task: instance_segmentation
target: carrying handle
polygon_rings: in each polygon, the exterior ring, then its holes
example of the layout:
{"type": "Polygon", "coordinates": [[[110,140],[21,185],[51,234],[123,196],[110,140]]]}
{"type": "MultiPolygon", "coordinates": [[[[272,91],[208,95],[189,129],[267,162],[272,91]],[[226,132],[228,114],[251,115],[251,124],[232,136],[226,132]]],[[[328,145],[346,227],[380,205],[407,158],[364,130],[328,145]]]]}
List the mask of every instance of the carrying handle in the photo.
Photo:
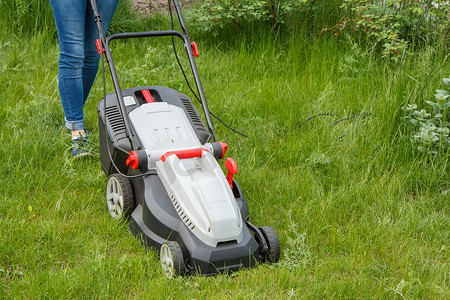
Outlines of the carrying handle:
{"type": "Polygon", "coordinates": [[[200,148],[196,149],[191,149],[174,151],[170,151],[161,156],[161,161],[164,162],[168,157],[172,155],[176,155],[178,158],[179,159],[184,159],[197,157],[201,157],[203,152],[204,151],[209,152],[209,151],[203,148],[200,148]]]}

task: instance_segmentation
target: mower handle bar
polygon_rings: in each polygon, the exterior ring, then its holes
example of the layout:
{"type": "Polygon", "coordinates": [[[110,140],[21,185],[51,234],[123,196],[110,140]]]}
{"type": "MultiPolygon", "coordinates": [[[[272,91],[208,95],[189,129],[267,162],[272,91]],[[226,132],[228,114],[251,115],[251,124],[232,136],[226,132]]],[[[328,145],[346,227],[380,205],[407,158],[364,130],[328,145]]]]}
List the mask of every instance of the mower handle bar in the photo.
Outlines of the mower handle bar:
{"type": "Polygon", "coordinates": [[[197,88],[204,113],[207,123],[208,128],[215,143],[216,139],[215,133],[213,127],[209,109],[205,98],[204,93],[195,62],[190,42],[187,35],[175,30],[167,30],[165,31],[149,31],[143,32],[121,33],[114,34],[106,38],[106,48],[105,46],[106,55],[110,68],[112,77],[119,99],[123,99],[123,98],[120,86],[110,50],[110,41],[117,39],[125,39],[149,37],[159,37],[170,36],[177,37],[183,40],[185,48],[197,88]]]}
{"type": "Polygon", "coordinates": [[[206,100],[195,62],[191,46],[178,0],[173,0],[179,22],[183,31],[183,33],[174,30],[158,31],[134,32],[128,33],[118,33],[107,37],[105,41],[101,24],[101,18],[97,8],[96,0],[90,0],[94,14],[94,21],[96,22],[99,33],[101,44],[104,48],[106,59],[110,69],[111,75],[118,100],[121,113],[126,126],[126,134],[129,139],[133,149],[134,149],[133,141],[132,141],[129,122],[123,99],[123,95],[113,61],[111,51],[109,45],[112,40],[117,39],[124,39],[148,37],[161,37],[168,36],[177,37],[183,40],[185,48],[197,88],[209,131],[214,142],[217,142],[210,113],[206,100]]]}

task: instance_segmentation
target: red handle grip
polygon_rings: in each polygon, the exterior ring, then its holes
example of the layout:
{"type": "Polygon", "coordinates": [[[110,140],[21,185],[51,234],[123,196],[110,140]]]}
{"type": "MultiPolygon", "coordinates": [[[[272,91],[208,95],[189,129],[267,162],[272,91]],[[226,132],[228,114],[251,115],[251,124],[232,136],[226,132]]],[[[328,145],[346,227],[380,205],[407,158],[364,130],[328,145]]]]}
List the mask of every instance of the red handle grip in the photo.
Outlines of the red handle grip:
{"type": "Polygon", "coordinates": [[[174,151],[170,151],[161,156],[161,161],[165,162],[166,158],[172,155],[176,155],[179,159],[183,159],[197,157],[201,157],[203,151],[209,151],[203,148],[199,148],[197,149],[191,149],[174,151]]]}

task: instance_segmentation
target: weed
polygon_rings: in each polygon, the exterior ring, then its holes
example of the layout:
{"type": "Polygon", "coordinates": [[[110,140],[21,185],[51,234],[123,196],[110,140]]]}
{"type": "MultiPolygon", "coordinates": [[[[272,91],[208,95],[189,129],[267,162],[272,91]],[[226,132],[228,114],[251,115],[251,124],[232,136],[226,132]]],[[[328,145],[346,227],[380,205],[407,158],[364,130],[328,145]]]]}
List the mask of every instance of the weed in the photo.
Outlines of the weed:
{"type": "Polygon", "coordinates": [[[289,234],[286,241],[285,248],[283,248],[283,257],[280,265],[290,270],[296,270],[300,268],[304,268],[308,266],[311,262],[312,257],[311,252],[306,242],[306,233],[299,233],[299,224],[289,224],[289,234]]]}
{"type": "MultiPolygon", "coordinates": [[[[416,104],[410,104],[402,108],[406,114],[403,118],[414,131],[413,131],[411,140],[417,145],[417,149],[421,152],[435,155],[442,151],[447,152],[450,148],[450,92],[446,90],[436,90],[435,99],[436,97],[436,102],[430,101],[425,102],[430,105],[433,110],[429,112],[424,109],[418,110],[416,104]]],[[[444,78],[443,80],[448,90],[450,90],[450,78],[444,78]]]]}

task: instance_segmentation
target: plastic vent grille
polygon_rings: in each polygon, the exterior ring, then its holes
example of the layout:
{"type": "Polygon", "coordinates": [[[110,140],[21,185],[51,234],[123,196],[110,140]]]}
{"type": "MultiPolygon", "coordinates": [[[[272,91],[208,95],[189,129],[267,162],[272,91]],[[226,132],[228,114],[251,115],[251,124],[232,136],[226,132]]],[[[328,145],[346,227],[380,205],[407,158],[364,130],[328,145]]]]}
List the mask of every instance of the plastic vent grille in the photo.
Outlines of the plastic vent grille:
{"type": "Polygon", "coordinates": [[[109,124],[112,129],[113,132],[117,134],[118,133],[122,131],[123,133],[125,130],[125,125],[122,118],[121,114],[117,106],[111,106],[106,108],[106,116],[109,124]]]}
{"type": "Polygon", "coordinates": [[[190,230],[191,230],[195,229],[195,225],[190,220],[184,211],[179,204],[174,195],[173,194],[170,198],[178,214],[183,221],[190,230]]]}
{"type": "Polygon", "coordinates": [[[203,128],[204,127],[201,120],[198,115],[194,106],[190,100],[186,99],[181,99],[181,100],[187,111],[194,125],[197,127],[203,128]]]}

